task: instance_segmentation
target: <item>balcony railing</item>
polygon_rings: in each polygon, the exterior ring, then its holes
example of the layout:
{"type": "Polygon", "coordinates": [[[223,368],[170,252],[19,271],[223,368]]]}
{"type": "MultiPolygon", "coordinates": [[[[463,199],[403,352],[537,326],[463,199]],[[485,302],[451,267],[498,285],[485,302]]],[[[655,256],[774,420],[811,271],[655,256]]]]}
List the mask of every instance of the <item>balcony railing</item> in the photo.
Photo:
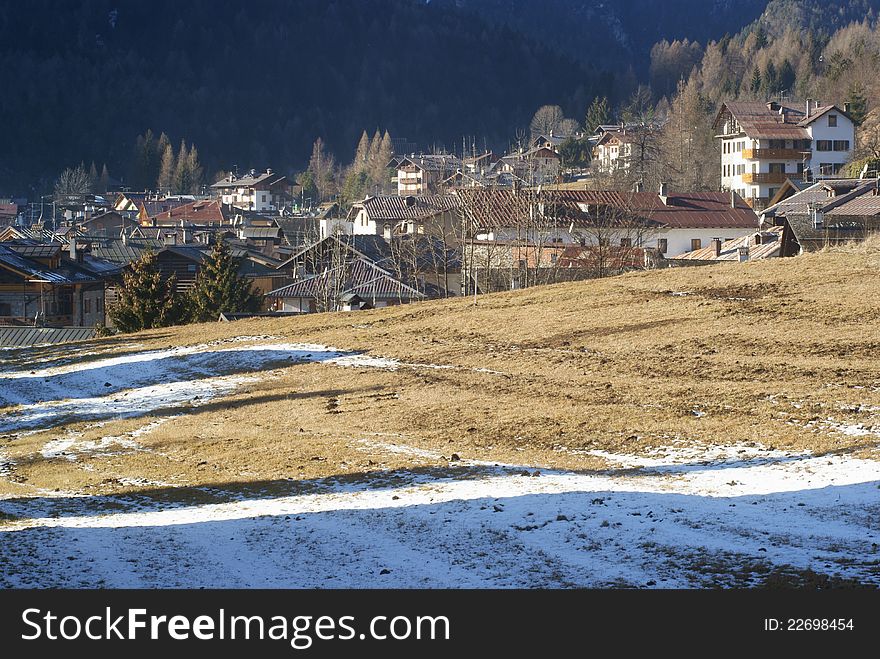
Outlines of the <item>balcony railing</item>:
{"type": "Polygon", "coordinates": [[[745,149],[741,152],[744,159],[755,160],[771,159],[784,160],[802,160],[805,154],[810,155],[811,151],[804,151],[793,149],[782,149],[757,148],[753,149],[745,149]]]}
{"type": "Polygon", "coordinates": [[[742,173],[742,179],[743,183],[750,184],[771,184],[784,183],[787,177],[787,173],[777,172],[771,172],[767,173],[742,173]]]}

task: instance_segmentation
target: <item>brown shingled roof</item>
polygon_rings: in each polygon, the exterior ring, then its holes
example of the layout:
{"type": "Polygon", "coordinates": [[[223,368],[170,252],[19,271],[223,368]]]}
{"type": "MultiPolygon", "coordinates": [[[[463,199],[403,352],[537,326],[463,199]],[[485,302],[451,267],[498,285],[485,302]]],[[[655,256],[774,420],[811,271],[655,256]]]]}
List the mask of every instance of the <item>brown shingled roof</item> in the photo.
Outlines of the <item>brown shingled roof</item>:
{"type": "Polygon", "coordinates": [[[775,104],[781,111],[768,108],[768,104],[763,102],[737,101],[733,101],[723,104],[714,124],[717,129],[725,110],[733,116],[745,134],[751,138],[770,139],[811,139],[810,135],[800,122],[805,118],[805,112],[788,106],[775,104]]]}
{"type": "Polygon", "coordinates": [[[433,195],[410,196],[382,195],[368,197],[361,202],[356,203],[353,208],[354,213],[359,208],[365,209],[371,220],[421,220],[457,208],[459,204],[459,198],[454,195],[437,194],[433,195]]]}
{"type": "Polygon", "coordinates": [[[469,189],[457,191],[470,218],[478,228],[494,228],[509,226],[520,218],[528,218],[534,211],[529,207],[534,205],[547,221],[558,220],[561,225],[587,226],[598,208],[619,210],[640,218],[649,223],[668,228],[758,228],[758,216],[738,195],[734,195],[735,203],[732,208],[730,192],[712,192],[670,193],[664,203],[659,194],[652,192],[629,193],[599,190],[564,190],[515,192],[510,190],[484,189],[469,189]]]}

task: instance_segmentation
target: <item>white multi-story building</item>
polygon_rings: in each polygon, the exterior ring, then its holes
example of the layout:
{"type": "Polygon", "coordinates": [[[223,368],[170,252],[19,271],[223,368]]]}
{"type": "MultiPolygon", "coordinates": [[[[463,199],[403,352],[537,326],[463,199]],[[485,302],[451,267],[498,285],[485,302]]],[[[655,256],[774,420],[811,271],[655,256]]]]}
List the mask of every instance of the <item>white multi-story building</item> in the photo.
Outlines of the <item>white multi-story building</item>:
{"type": "Polygon", "coordinates": [[[267,212],[278,211],[290,198],[290,191],[291,185],[286,177],[268,168],[265,172],[258,173],[253,169],[247,175],[237,176],[232,173],[227,177],[215,183],[211,186],[218,194],[222,203],[236,208],[258,212],[267,212]]]}
{"type": "Polygon", "coordinates": [[[837,176],[845,163],[849,161],[854,145],[854,124],[847,111],[835,105],[822,106],[808,99],[804,107],[799,109],[774,102],[729,102],[722,105],[713,125],[717,139],[721,140],[721,188],[736,192],[756,210],[765,208],[787,178],[814,180],[818,178],[837,176]]]}

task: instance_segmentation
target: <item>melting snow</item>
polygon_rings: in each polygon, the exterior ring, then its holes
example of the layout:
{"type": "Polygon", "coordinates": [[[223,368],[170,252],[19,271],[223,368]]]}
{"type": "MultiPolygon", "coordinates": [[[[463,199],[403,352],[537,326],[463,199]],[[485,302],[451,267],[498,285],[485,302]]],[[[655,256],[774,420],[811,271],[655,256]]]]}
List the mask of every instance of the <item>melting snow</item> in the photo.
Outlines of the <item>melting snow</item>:
{"type": "MultiPolygon", "coordinates": [[[[880,463],[846,457],[767,451],[761,447],[737,446],[687,450],[671,446],[648,459],[603,454],[620,465],[644,467],[634,472],[609,470],[592,473],[548,472],[533,478],[502,468],[469,468],[464,478],[439,478],[406,472],[386,474],[401,483],[397,487],[341,484],[331,480],[318,483],[319,493],[248,499],[233,496],[225,503],[175,506],[123,498],[53,498],[0,501],[0,511],[29,519],[8,523],[0,533],[0,549],[7,558],[0,572],[0,583],[17,586],[196,587],[552,587],[626,585],[656,587],[689,587],[725,583],[727,572],[715,564],[790,565],[880,584],[877,514],[880,463]]],[[[387,445],[390,451],[407,451],[407,446],[387,445]]]]}

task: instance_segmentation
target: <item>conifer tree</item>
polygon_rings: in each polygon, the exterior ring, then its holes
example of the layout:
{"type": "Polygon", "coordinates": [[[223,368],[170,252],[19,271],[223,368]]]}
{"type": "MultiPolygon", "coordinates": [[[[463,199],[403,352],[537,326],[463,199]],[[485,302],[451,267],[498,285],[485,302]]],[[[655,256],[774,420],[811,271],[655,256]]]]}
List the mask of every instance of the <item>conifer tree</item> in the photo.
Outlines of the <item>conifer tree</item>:
{"type": "Polygon", "coordinates": [[[177,157],[172,186],[173,192],[177,194],[185,194],[189,193],[191,185],[191,172],[190,174],[188,153],[185,141],[181,139],[181,142],[177,157]]]}
{"type": "Polygon", "coordinates": [[[102,168],[101,174],[98,183],[98,193],[105,194],[110,186],[109,181],[109,172],[106,163],[105,163],[102,168]]]}
{"type": "Polygon", "coordinates": [[[607,97],[595,97],[587,111],[585,119],[585,128],[588,135],[595,133],[598,126],[610,123],[611,118],[611,114],[607,97]]]}
{"type": "Polygon", "coordinates": [[[109,310],[109,314],[116,327],[125,333],[177,324],[181,319],[181,304],[175,293],[176,279],[174,275],[164,280],[156,264],[156,255],[148,249],[123,275],[123,283],[119,291],[117,303],[109,310]]]}
{"type": "Polygon", "coordinates": [[[238,267],[229,247],[224,241],[218,240],[202,265],[193,288],[189,294],[188,305],[189,316],[192,321],[197,322],[216,320],[220,313],[229,313],[255,311],[259,309],[261,299],[253,291],[249,282],[238,274],[238,267]]]}

